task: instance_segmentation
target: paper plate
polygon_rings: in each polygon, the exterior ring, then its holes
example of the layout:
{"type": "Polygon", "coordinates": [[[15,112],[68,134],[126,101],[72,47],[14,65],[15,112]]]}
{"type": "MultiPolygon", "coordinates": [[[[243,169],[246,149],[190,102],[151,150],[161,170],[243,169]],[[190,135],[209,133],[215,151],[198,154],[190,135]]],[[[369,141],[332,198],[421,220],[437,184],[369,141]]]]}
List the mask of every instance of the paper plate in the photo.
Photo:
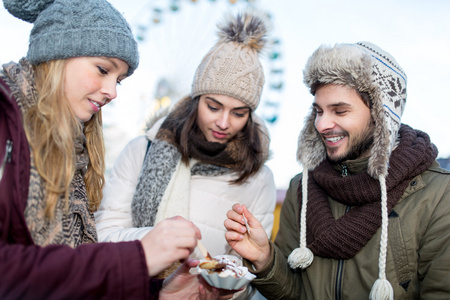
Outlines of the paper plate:
{"type": "Polygon", "coordinates": [[[242,270],[245,275],[241,277],[235,277],[231,275],[225,276],[223,273],[221,277],[218,272],[209,273],[208,270],[198,268],[198,270],[201,275],[210,285],[221,289],[234,290],[238,290],[245,286],[253,280],[256,276],[250,273],[246,267],[242,266],[241,259],[235,256],[229,255],[222,255],[218,256],[214,256],[215,259],[224,258],[233,262],[242,270]]]}
{"type": "Polygon", "coordinates": [[[200,272],[201,276],[212,286],[222,289],[233,290],[238,290],[250,283],[256,276],[248,272],[244,276],[240,278],[236,278],[232,276],[222,277],[217,273],[208,274],[208,272],[202,269],[200,272]]]}

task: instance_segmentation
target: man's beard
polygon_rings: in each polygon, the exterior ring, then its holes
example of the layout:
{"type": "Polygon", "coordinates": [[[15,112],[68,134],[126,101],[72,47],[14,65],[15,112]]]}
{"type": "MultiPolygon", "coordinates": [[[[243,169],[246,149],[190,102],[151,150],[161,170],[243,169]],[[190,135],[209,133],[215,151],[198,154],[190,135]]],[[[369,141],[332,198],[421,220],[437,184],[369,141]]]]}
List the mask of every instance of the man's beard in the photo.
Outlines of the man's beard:
{"type": "MultiPolygon", "coordinates": [[[[336,157],[330,157],[329,152],[333,153],[338,148],[327,148],[327,159],[334,163],[341,163],[344,161],[357,159],[358,158],[369,151],[373,143],[374,138],[373,137],[374,129],[375,127],[371,120],[370,120],[365,130],[361,132],[352,138],[352,140],[349,139],[349,143],[344,153],[336,157]]],[[[349,137],[348,133],[345,131],[345,135],[349,137]]]]}

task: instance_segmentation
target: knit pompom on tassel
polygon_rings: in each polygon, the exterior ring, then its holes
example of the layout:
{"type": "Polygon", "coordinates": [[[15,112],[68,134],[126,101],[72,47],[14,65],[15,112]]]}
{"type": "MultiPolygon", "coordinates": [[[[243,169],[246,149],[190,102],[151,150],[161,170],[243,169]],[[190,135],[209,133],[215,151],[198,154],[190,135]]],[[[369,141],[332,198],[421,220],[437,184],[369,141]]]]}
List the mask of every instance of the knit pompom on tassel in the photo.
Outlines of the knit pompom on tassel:
{"type": "Polygon", "coordinates": [[[384,279],[378,278],[375,282],[370,293],[369,298],[371,300],[394,300],[393,289],[389,281],[385,278],[384,279]]]}
{"type": "Polygon", "coordinates": [[[291,268],[295,269],[298,268],[304,269],[310,266],[314,258],[314,256],[312,252],[309,248],[305,247],[300,247],[302,248],[297,248],[292,251],[288,258],[288,262],[291,268]]]}

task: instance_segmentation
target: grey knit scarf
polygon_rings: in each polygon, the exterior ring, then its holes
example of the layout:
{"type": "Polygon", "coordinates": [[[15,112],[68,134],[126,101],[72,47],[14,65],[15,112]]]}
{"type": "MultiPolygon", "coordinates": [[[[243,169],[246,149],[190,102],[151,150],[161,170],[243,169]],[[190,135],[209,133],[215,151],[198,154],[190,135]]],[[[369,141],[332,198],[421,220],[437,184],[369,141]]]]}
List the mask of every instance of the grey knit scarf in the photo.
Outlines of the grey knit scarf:
{"type": "Polygon", "coordinates": [[[166,206],[165,201],[172,201],[179,204],[182,199],[183,204],[178,211],[188,214],[188,206],[189,196],[181,195],[173,196],[172,189],[181,190],[185,188],[187,194],[189,188],[187,176],[195,175],[216,176],[228,173],[234,173],[241,179],[252,175],[257,172],[267,159],[268,155],[269,138],[265,131],[263,126],[254,121],[249,125],[257,129],[257,137],[252,137],[252,141],[259,141],[261,148],[248,146],[249,138],[234,138],[224,144],[215,142],[208,142],[200,129],[196,126],[188,125],[191,114],[196,112],[191,110],[194,99],[187,97],[178,102],[170,113],[162,123],[150,148],[145,158],[134,196],[132,200],[132,218],[134,227],[154,226],[162,199],[164,204],[164,209],[161,209],[161,215],[167,213],[166,208],[171,211],[167,215],[174,213],[172,204],[166,206]],[[186,126],[190,126],[189,131],[188,155],[191,159],[189,163],[191,169],[186,171],[185,165],[181,165],[176,174],[177,167],[182,158],[180,142],[182,133],[186,126]],[[249,162],[241,153],[249,152],[253,160],[249,162]],[[181,185],[174,181],[175,187],[172,186],[171,180],[176,178],[181,185]]]}
{"type": "MultiPolygon", "coordinates": [[[[133,226],[137,227],[154,226],[156,217],[161,200],[171,179],[174,174],[177,164],[181,159],[181,155],[176,146],[164,140],[155,139],[152,143],[144,160],[141,172],[136,189],[135,193],[132,200],[132,214],[133,226]]],[[[207,164],[199,162],[192,167],[190,171],[191,175],[217,176],[232,172],[227,168],[211,164],[207,164]]]]}

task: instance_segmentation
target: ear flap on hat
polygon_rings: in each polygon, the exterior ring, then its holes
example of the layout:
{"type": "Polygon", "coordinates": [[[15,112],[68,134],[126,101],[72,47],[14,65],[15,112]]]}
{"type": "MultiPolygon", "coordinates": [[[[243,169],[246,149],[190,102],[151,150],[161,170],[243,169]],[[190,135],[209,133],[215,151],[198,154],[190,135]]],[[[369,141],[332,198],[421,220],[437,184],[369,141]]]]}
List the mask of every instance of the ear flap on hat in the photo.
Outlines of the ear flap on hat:
{"type": "MultiPolygon", "coordinates": [[[[388,164],[390,155],[394,148],[401,123],[401,117],[406,101],[406,75],[391,55],[373,44],[365,42],[354,44],[339,44],[331,48],[322,46],[314,52],[308,61],[304,71],[304,81],[314,95],[314,90],[318,84],[335,84],[347,86],[361,92],[367,92],[371,100],[371,114],[375,124],[374,139],[368,165],[368,173],[380,182],[382,217],[379,265],[379,277],[376,281],[370,293],[369,299],[393,299],[393,289],[385,275],[388,234],[388,224],[386,178],[388,171],[388,164]]],[[[300,134],[298,142],[297,158],[304,165],[303,179],[307,178],[308,171],[314,169],[326,156],[326,151],[323,143],[314,125],[315,115],[312,111],[306,119],[305,126],[300,134]]],[[[302,242],[305,236],[306,224],[307,182],[302,180],[303,203],[301,210],[301,244],[299,249],[304,249],[301,253],[305,253],[306,246],[302,242]]],[[[294,250],[289,259],[292,267],[307,267],[304,257],[294,250]]]]}
{"type": "Polygon", "coordinates": [[[300,133],[298,138],[297,159],[302,165],[304,169],[308,170],[312,170],[326,158],[326,152],[325,147],[321,138],[315,127],[315,113],[312,108],[310,113],[305,119],[305,125],[300,133]]]}

